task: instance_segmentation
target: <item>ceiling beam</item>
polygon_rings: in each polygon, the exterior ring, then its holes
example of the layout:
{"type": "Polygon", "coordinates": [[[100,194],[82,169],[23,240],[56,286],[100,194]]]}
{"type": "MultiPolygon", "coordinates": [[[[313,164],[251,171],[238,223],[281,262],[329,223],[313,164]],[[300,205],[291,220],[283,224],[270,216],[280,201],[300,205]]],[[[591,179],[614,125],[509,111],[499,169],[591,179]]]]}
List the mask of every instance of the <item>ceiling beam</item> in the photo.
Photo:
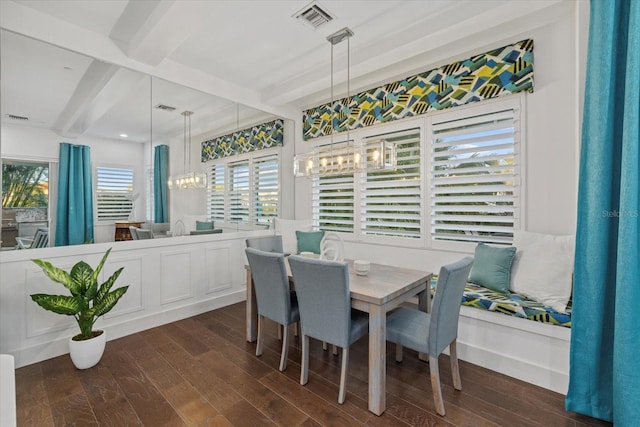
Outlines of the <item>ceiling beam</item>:
{"type": "Polygon", "coordinates": [[[173,0],[162,1],[154,0],[129,1],[109,35],[114,42],[128,57],[156,67],[176,49],[195,31],[203,25],[207,25],[207,13],[202,7],[206,4],[199,2],[177,2],[173,0]]]}
{"type": "Polygon", "coordinates": [[[76,137],[84,132],[91,124],[93,120],[87,120],[89,112],[89,106],[96,98],[120,68],[97,60],[93,60],[76,87],[72,95],[53,126],[53,130],[61,136],[66,137],[76,137]]]}
{"type": "Polygon", "coordinates": [[[287,119],[300,120],[300,110],[290,105],[277,106],[263,99],[258,92],[195,69],[183,66],[166,59],[156,67],[129,57],[107,36],[88,30],[10,0],[1,0],[0,5],[0,28],[55,45],[102,61],[134,70],[238,103],[287,119]]]}

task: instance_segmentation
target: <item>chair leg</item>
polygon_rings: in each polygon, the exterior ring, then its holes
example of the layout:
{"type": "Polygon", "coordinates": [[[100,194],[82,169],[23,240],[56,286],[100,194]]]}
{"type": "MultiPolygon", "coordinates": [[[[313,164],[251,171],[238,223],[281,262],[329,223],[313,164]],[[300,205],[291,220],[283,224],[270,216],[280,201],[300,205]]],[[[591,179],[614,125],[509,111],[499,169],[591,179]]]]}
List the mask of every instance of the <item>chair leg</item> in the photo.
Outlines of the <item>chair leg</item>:
{"type": "Polygon", "coordinates": [[[332,347],[333,354],[334,356],[338,355],[338,346],[334,345],[332,347]]]}
{"type": "Polygon", "coordinates": [[[460,378],[459,365],[457,355],[457,342],[454,338],[454,341],[450,344],[449,348],[450,352],[450,361],[452,377],[453,382],[455,390],[462,390],[461,377],[460,378]]]}
{"type": "Polygon", "coordinates": [[[264,316],[259,315],[258,318],[257,344],[256,347],[256,356],[261,356],[263,351],[264,331],[264,324],[265,320],[264,316]]]}
{"type": "Polygon", "coordinates": [[[439,373],[438,358],[430,355],[429,358],[430,372],[432,388],[434,399],[436,411],[439,415],[444,416],[445,412],[444,404],[441,391],[440,378],[439,373]]]}
{"type": "Polygon", "coordinates": [[[342,348],[342,365],[340,381],[340,385],[338,401],[339,404],[343,404],[345,400],[346,394],[346,389],[347,375],[349,356],[349,348],[342,348]]]}
{"type": "Polygon", "coordinates": [[[308,381],[308,374],[309,352],[309,337],[302,334],[302,350],[301,365],[301,369],[300,384],[305,385],[308,381]]]}
{"type": "Polygon", "coordinates": [[[396,344],[396,354],[395,358],[396,362],[402,362],[403,360],[403,346],[399,344],[396,344]]]}
{"type": "Polygon", "coordinates": [[[279,370],[282,371],[286,370],[287,363],[289,344],[289,337],[290,335],[288,327],[283,325],[283,335],[281,355],[279,370]]]}

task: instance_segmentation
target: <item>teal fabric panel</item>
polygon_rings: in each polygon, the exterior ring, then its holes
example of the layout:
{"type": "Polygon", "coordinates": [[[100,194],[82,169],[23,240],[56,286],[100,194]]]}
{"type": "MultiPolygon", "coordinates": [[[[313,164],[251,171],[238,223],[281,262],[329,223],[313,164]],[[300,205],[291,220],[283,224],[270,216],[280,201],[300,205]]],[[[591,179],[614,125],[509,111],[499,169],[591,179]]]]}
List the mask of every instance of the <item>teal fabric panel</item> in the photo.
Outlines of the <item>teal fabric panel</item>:
{"type": "Polygon", "coordinates": [[[640,197],[639,152],[640,130],[640,1],[618,0],[591,0],[589,39],[579,178],[573,309],[570,361],[570,382],[565,404],[567,410],[610,421],[617,426],[637,426],[640,419],[640,373],[635,356],[640,348],[640,317],[637,313],[637,304],[640,299],[640,244],[640,197]]]}
{"type": "Polygon", "coordinates": [[[59,158],[59,172],[56,224],[55,246],[75,245],[93,242],[94,233],[93,198],[92,175],[90,155],[90,147],[81,145],[74,145],[66,143],[60,143],[59,158]]]}
{"type": "Polygon", "coordinates": [[[212,221],[196,221],[196,230],[198,231],[209,230],[213,230],[214,228],[214,222],[212,221]]]}
{"type": "Polygon", "coordinates": [[[311,231],[313,232],[296,231],[298,253],[305,252],[312,252],[316,254],[321,254],[320,244],[324,236],[324,231],[311,231]]]}
{"type": "Polygon", "coordinates": [[[480,243],[476,246],[474,261],[469,277],[470,282],[475,283],[502,293],[506,293],[509,291],[511,274],[511,268],[516,251],[516,247],[497,248],[480,243]]]}
{"type": "Polygon", "coordinates": [[[169,221],[169,215],[167,189],[169,160],[169,147],[166,145],[159,145],[154,148],[154,223],[164,223],[169,221]]]}

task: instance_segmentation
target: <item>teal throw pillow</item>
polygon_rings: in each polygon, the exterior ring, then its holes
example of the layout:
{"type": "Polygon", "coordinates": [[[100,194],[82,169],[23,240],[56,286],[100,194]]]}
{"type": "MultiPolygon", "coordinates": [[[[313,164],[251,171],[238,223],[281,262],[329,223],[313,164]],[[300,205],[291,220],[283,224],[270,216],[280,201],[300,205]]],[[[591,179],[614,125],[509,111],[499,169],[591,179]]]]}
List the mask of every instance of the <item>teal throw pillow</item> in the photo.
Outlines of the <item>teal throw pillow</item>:
{"type": "Polygon", "coordinates": [[[480,242],[475,249],[475,255],[473,264],[468,281],[505,294],[510,290],[511,269],[516,251],[516,247],[507,247],[501,248],[489,246],[480,242]]]}
{"type": "Polygon", "coordinates": [[[213,230],[214,228],[214,222],[212,221],[196,221],[196,229],[197,231],[206,230],[213,230]]]}
{"type": "Polygon", "coordinates": [[[297,247],[298,253],[305,252],[312,252],[316,254],[320,254],[320,245],[325,233],[324,231],[311,231],[313,232],[296,231],[297,247]]]}

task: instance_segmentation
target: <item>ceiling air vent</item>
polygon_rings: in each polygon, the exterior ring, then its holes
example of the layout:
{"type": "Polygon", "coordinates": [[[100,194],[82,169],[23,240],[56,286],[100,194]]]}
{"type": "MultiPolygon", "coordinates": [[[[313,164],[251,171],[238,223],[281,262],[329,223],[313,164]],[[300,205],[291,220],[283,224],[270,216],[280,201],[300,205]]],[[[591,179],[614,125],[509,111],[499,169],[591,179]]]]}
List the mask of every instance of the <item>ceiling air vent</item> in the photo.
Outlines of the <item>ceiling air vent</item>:
{"type": "Polygon", "coordinates": [[[8,119],[15,120],[24,121],[29,120],[28,117],[15,115],[11,114],[7,114],[8,119]]]}
{"type": "Polygon", "coordinates": [[[292,16],[294,16],[297,20],[314,29],[315,29],[328,22],[334,19],[332,15],[328,12],[319,6],[316,2],[313,2],[308,5],[292,16]]]}
{"type": "Polygon", "coordinates": [[[162,110],[169,112],[172,112],[176,110],[176,109],[177,108],[162,104],[159,104],[154,107],[154,108],[162,110]]]}

